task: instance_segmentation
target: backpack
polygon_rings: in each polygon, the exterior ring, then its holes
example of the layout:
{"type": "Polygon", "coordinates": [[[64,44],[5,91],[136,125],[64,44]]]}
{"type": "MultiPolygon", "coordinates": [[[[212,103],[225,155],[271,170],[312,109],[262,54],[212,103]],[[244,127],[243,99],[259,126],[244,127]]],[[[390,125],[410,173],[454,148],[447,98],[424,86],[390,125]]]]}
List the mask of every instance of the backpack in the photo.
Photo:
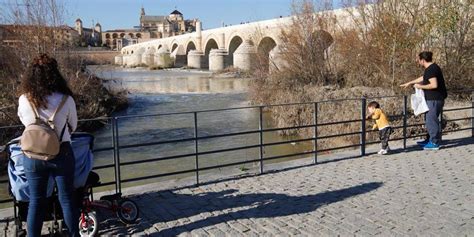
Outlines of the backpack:
{"type": "Polygon", "coordinates": [[[55,116],[59,110],[63,107],[68,97],[67,95],[64,95],[60,103],[52,115],[47,121],[43,121],[40,117],[37,110],[34,105],[30,101],[30,105],[35,113],[35,122],[25,127],[21,137],[20,142],[21,149],[25,155],[29,158],[41,160],[46,161],[54,159],[59,153],[60,149],[61,140],[63,136],[68,122],[67,121],[63,129],[59,138],[55,130],[54,120],[55,116]]]}

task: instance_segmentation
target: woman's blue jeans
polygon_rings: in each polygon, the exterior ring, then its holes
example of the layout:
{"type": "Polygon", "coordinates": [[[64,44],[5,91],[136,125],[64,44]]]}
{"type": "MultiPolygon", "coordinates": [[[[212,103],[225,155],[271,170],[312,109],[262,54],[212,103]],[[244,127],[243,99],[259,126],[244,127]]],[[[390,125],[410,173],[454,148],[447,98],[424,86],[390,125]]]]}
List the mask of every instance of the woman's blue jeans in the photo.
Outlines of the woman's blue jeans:
{"type": "Polygon", "coordinates": [[[49,176],[53,177],[56,183],[58,192],[58,196],[63,212],[64,221],[69,231],[69,236],[79,236],[78,228],[79,216],[79,211],[74,194],[74,180],[75,160],[72,148],[69,142],[62,142],[60,149],[60,153],[53,160],[45,161],[25,158],[24,163],[25,172],[28,183],[30,199],[27,220],[27,230],[28,236],[32,237],[41,236],[41,231],[47,208],[47,204],[46,200],[48,180],[49,176]]]}

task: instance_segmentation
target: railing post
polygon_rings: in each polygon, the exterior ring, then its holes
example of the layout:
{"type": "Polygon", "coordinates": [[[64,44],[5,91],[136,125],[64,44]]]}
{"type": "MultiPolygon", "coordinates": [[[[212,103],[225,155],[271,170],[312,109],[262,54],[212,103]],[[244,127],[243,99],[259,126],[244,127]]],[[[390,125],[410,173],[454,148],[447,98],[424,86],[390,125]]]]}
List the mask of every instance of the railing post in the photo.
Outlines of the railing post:
{"type": "Polygon", "coordinates": [[[471,112],[472,113],[471,116],[471,136],[474,137],[474,90],[471,94],[472,105],[471,112]]]}
{"type": "Polygon", "coordinates": [[[114,169],[115,179],[116,193],[121,193],[121,184],[120,163],[120,157],[119,140],[118,119],[117,117],[113,117],[112,120],[112,135],[113,139],[114,155],[114,169]]]}
{"type": "Polygon", "coordinates": [[[195,161],[196,179],[196,185],[199,185],[199,166],[198,143],[198,129],[197,116],[197,112],[194,112],[194,135],[195,153],[195,161]]]}
{"type": "Polygon", "coordinates": [[[408,107],[408,99],[406,95],[404,95],[403,98],[404,102],[403,103],[403,149],[406,149],[407,145],[407,125],[408,107]]]}
{"type": "Polygon", "coordinates": [[[314,144],[313,148],[314,150],[314,158],[313,163],[316,164],[317,164],[317,152],[318,148],[317,143],[317,137],[318,131],[317,127],[318,121],[317,117],[318,115],[318,104],[316,101],[314,104],[314,112],[313,114],[314,118],[313,123],[314,121],[314,136],[313,134],[314,144]]]}
{"type": "Polygon", "coordinates": [[[260,106],[259,109],[259,153],[260,151],[259,157],[260,161],[259,162],[260,170],[260,174],[263,174],[264,171],[263,166],[263,106],[260,106]]]}
{"type": "Polygon", "coordinates": [[[361,126],[360,145],[360,154],[361,156],[365,156],[366,152],[366,102],[367,104],[366,99],[364,96],[361,101],[361,121],[362,119],[361,126]]]}

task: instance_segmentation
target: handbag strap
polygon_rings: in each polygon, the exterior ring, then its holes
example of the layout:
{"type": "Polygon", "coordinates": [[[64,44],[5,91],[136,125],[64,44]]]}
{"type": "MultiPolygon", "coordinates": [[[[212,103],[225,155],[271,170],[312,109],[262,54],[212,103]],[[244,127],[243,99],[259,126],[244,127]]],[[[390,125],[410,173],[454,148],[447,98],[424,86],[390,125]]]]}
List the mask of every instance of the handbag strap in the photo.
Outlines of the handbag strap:
{"type": "Polygon", "coordinates": [[[35,119],[37,123],[41,120],[38,112],[34,104],[28,100],[27,100],[34,113],[35,117],[35,119]]]}
{"type": "Polygon", "coordinates": [[[67,118],[64,126],[62,130],[59,138],[60,142],[62,142],[63,136],[65,132],[66,128],[68,125],[68,120],[67,118]]]}
{"type": "MultiPolygon", "coordinates": [[[[51,116],[47,121],[48,125],[52,128],[55,129],[54,123],[54,119],[56,115],[62,108],[65,104],[68,98],[68,96],[64,94],[58,106],[51,116]]],[[[39,123],[41,120],[38,111],[36,107],[33,103],[28,100],[28,102],[30,105],[34,113],[35,117],[36,123],[39,123]]],[[[61,134],[61,140],[65,129],[65,127],[64,127],[61,134]]],[[[66,123],[65,126],[66,126],[68,122],[66,119],[66,123]]]]}
{"type": "Polygon", "coordinates": [[[68,98],[68,96],[67,95],[63,95],[62,99],[60,103],[52,115],[48,120],[48,122],[54,122],[54,119],[58,111],[60,111],[62,107],[63,107],[66,102],[68,98]]]}

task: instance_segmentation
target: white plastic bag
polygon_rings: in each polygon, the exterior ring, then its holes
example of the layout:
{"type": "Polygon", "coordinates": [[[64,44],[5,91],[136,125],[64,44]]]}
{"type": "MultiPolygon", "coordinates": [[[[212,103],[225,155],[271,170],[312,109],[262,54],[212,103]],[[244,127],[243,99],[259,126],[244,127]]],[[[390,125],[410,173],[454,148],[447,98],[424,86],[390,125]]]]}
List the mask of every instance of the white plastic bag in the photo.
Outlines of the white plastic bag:
{"type": "Polygon", "coordinates": [[[421,89],[415,88],[415,94],[412,94],[411,97],[411,106],[414,112],[415,116],[417,116],[426,112],[429,110],[428,106],[425,99],[423,90],[421,89]]]}

